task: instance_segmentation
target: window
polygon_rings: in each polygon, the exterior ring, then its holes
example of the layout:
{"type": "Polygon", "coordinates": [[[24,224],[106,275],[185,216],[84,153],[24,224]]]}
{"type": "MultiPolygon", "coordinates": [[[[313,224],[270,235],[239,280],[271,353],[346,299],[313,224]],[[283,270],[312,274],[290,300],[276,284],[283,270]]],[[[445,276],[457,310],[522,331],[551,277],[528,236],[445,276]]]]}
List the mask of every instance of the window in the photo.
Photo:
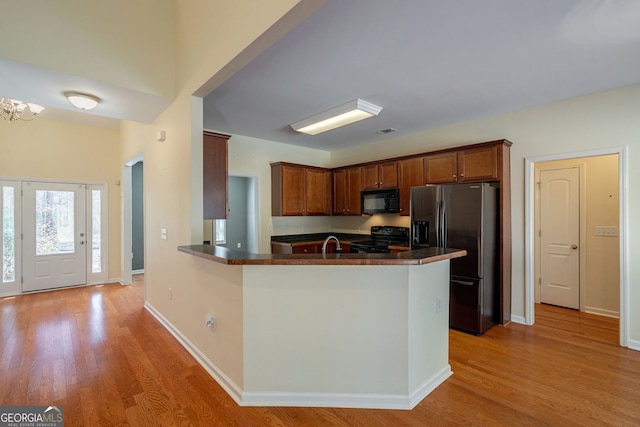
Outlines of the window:
{"type": "Polygon", "coordinates": [[[15,267],[16,258],[15,253],[16,246],[15,237],[15,194],[14,187],[10,186],[3,186],[0,203],[2,209],[1,213],[2,223],[2,243],[0,246],[2,249],[2,282],[15,282],[15,267]]]}
{"type": "Polygon", "coordinates": [[[101,256],[102,252],[101,243],[102,239],[101,230],[102,225],[101,214],[101,195],[102,191],[95,189],[91,191],[91,235],[92,239],[91,256],[91,273],[98,273],[102,272],[102,267],[101,256]]]}
{"type": "Polygon", "coordinates": [[[226,244],[226,220],[224,219],[216,219],[215,222],[215,241],[216,245],[221,245],[226,244]]]}

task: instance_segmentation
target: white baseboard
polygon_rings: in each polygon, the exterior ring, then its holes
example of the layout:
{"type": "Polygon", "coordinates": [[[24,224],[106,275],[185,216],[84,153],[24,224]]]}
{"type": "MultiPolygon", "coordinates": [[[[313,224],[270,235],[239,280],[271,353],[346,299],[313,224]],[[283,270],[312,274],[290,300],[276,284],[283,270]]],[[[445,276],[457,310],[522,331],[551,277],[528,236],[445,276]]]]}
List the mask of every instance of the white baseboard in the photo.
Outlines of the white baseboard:
{"type": "Polygon", "coordinates": [[[143,274],[144,273],[144,269],[140,269],[138,270],[134,270],[130,273],[133,275],[139,274],[143,274]]]}
{"type": "Polygon", "coordinates": [[[401,409],[408,410],[412,409],[452,374],[451,368],[448,364],[432,377],[426,381],[411,394],[399,395],[340,393],[257,392],[244,392],[176,328],[149,303],[145,302],[144,308],[161,323],[229,395],[239,406],[272,406],[305,407],[365,408],[372,409],[401,409]]]}
{"type": "Polygon", "coordinates": [[[453,374],[451,367],[448,363],[444,368],[421,386],[410,396],[410,407],[405,409],[412,409],[441,384],[448,378],[453,374]]]}
{"type": "Polygon", "coordinates": [[[383,409],[406,410],[412,409],[452,374],[451,367],[448,365],[409,395],[362,394],[352,393],[294,393],[272,392],[243,392],[241,406],[269,406],[292,407],[322,407],[345,408],[383,409]]]}
{"type": "Polygon", "coordinates": [[[640,351],[640,341],[634,340],[630,340],[630,338],[627,342],[628,348],[633,350],[640,351]]]}
{"type": "Polygon", "coordinates": [[[511,318],[511,322],[517,323],[520,324],[527,325],[527,323],[525,317],[517,315],[513,315],[512,313],[511,318]]]}
{"type": "Polygon", "coordinates": [[[585,306],[585,312],[587,313],[599,315],[614,318],[619,318],[619,312],[617,311],[608,310],[594,307],[591,307],[585,306]]]}
{"type": "Polygon", "coordinates": [[[212,362],[193,344],[176,328],[150,304],[145,301],[144,308],[151,314],[177,339],[180,343],[212,377],[229,395],[237,404],[242,405],[242,390],[226,375],[212,362]]]}

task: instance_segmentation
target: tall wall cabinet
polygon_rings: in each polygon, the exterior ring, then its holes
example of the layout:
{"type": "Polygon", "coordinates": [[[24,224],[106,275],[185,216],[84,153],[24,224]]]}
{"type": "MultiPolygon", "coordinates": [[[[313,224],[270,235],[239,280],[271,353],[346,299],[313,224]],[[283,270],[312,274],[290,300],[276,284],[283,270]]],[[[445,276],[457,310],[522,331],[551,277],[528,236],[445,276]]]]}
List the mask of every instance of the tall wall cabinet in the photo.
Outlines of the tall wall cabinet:
{"type": "Polygon", "coordinates": [[[205,131],[203,136],[203,219],[226,219],[228,215],[228,141],[231,136],[207,131],[205,131]]]}

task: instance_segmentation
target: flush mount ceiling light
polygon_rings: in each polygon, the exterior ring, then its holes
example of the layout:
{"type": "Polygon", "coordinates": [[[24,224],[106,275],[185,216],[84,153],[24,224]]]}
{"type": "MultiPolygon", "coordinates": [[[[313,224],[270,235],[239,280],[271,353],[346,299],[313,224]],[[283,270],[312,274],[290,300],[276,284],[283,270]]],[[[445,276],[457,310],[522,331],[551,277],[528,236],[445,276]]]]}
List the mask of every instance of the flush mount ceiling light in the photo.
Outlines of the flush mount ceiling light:
{"type": "Polygon", "coordinates": [[[27,103],[17,100],[5,98],[0,98],[0,115],[5,120],[11,122],[19,120],[29,121],[33,119],[44,110],[44,107],[33,103],[27,103]]]}
{"type": "Polygon", "coordinates": [[[91,110],[95,108],[98,104],[101,99],[93,95],[77,92],[72,91],[68,91],[63,93],[68,99],[72,105],[73,105],[77,108],[85,110],[91,110]]]}
{"type": "Polygon", "coordinates": [[[360,99],[356,99],[349,102],[317,114],[306,119],[290,125],[295,131],[311,135],[315,135],[340,127],[368,118],[378,115],[383,108],[360,99]]]}

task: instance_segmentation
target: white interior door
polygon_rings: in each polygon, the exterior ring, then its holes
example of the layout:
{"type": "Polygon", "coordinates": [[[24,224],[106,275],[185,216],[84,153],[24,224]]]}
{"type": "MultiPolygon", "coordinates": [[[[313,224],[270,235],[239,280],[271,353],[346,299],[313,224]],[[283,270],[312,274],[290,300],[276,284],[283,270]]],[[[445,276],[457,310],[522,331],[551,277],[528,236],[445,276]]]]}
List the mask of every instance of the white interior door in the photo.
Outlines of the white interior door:
{"type": "Polygon", "coordinates": [[[50,183],[42,182],[23,182],[22,189],[23,259],[23,292],[78,285],[87,283],[86,266],[87,246],[85,184],[50,183]]]}
{"type": "Polygon", "coordinates": [[[540,261],[541,277],[540,302],[576,309],[580,309],[579,268],[580,253],[579,230],[580,205],[579,194],[579,168],[567,168],[554,170],[544,170],[540,172],[540,246],[541,254],[540,261]]]}

